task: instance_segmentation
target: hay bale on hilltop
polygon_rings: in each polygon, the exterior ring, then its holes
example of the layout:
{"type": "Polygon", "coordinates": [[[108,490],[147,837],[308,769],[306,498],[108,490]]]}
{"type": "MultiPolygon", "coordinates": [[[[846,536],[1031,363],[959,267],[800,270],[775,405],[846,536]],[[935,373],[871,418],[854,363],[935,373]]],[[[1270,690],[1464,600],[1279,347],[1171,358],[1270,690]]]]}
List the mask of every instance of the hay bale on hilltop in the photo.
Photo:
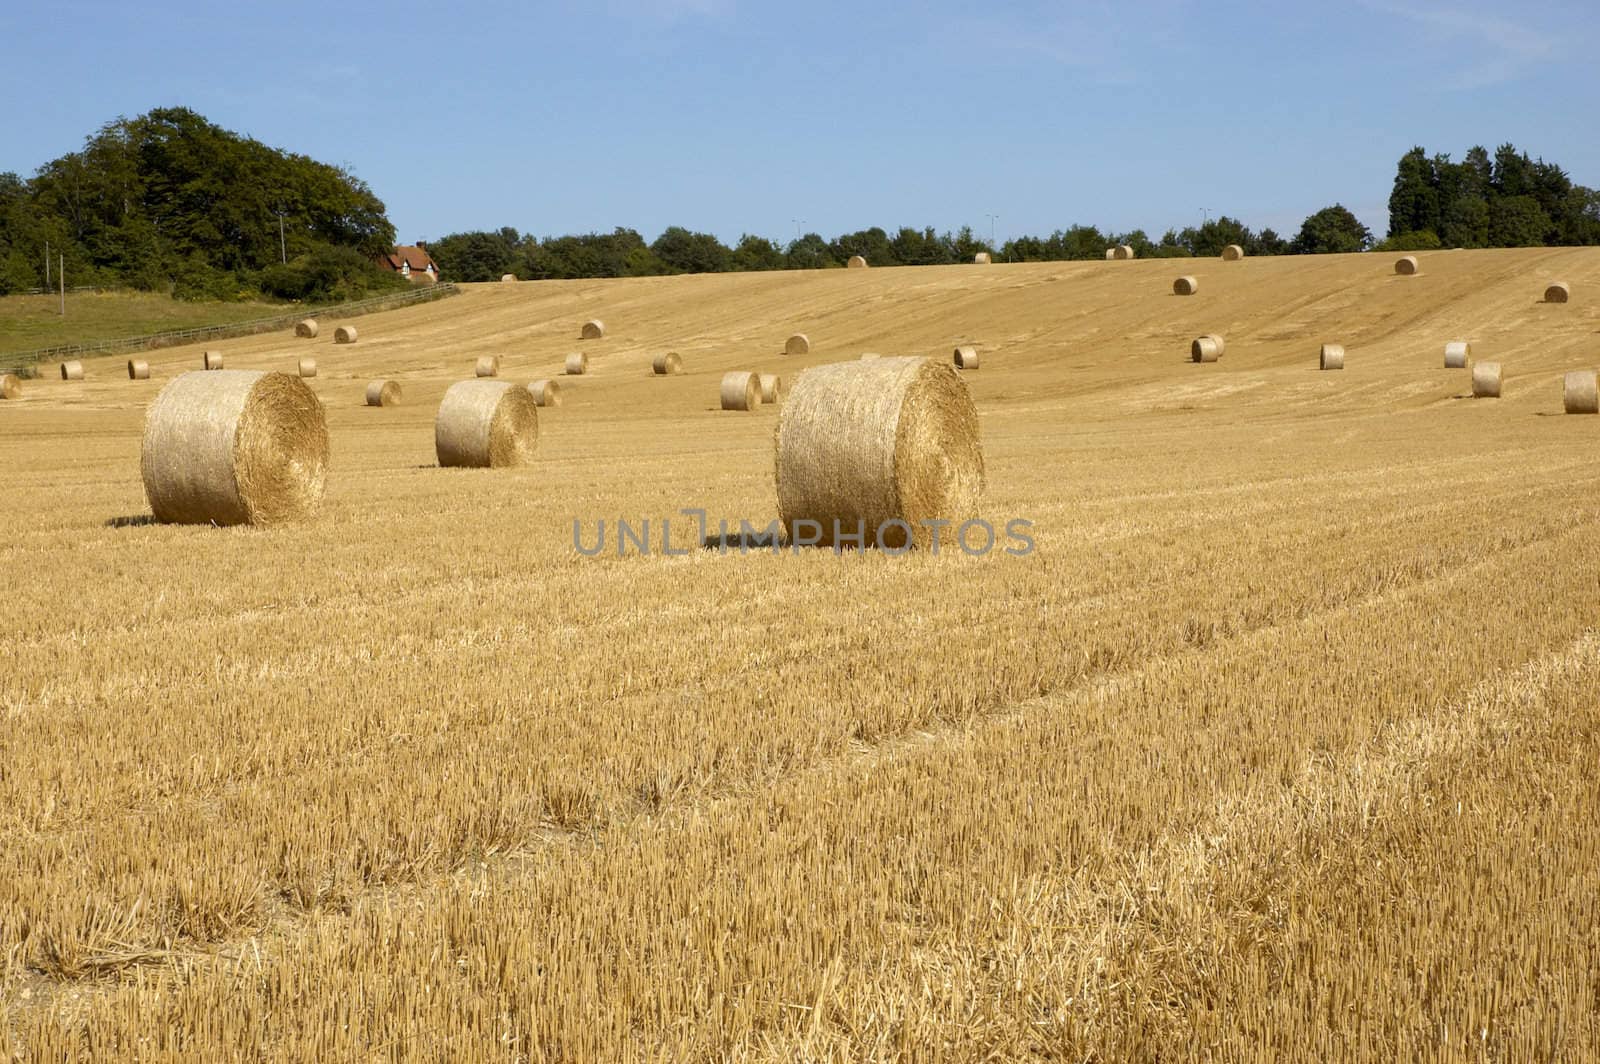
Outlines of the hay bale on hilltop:
{"type": "Polygon", "coordinates": [[[1472,384],[1472,393],[1475,398],[1484,397],[1501,397],[1503,376],[1501,363],[1495,362],[1478,362],[1473,364],[1471,372],[1472,384]]]}
{"type": "Polygon", "coordinates": [[[854,269],[863,269],[868,267],[868,261],[861,255],[852,255],[847,262],[847,268],[854,269]]]}
{"type": "Polygon", "coordinates": [[[516,283],[518,279],[515,274],[507,273],[500,278],[501,283],[516,283]]]}
{"type": "Polygon", "coordinates": [[[605,331],[605,327],[603,322],[598,320],[590,320],[585,322],[581,329],[581,339],[590,340],[603,338],[605,331]]]}
{"type": "Polygon", "coordinates": [[[1412,255],[1400,257],[1394,264],[1394,272],[1398,275],[1415,275],[1419,269],[1419,263],[1417,257],[1412,255]]]}
{"type": "Polygon", "coordinates": [[[1196,363],[1213,363],[1217,361],[1223,352],[1219,339],[1209,334],[1194,339],[1191,344],[1191,360],[1196,363]]]}
{"type": "Polygon", "coordinates": [[[1334,343],[1326,343],[1321,345],[1319,352],[1319,369],[1324,370],[1340,370],[1344,369],[1345,351],[1342,345],[1334,343]]]}
{"type": "Polygon", "coordinates": [[[224,361],[223,354],[219,351],[211,350],[203,352],[202,363],[202,369],[205,371],[219,371],[224,369],[224,361]]]}
{"type": "Polygon", "coordinates": [[[1570,296],[1570,288],[1566,282],[1554,282],[1545,288],[1544,297],[1544,303],[1568,303],[1570,296]]]}
{"type": "Polygon", "coordinates": [[[531,382],[527,385],[527,389],[538,407],[554,407],[562,405],[561,389],[558,382],[547,379],[540,379],[531,382]]]}
{"type": "Polygon", "coordinates": [[[1120,257],[1125,260],[1132,260],[1136,258],[1135,249],[1130,245],[1124,244],[1119,247],[1120,257]]]}
{"type": "Polygon", "coordinates": [[[0,376],[0,400],[7,400],[20,399],[22,392],[22,387],[20,378],[13,374],[7,373],[0,376]]]}
{"type": "Polygon", "coordinates": [[[655,356],[652,362],[652,372],[656,375],[674,375],[682,373],[682,358],[675,352],[669,352],[655,356]]]}
{"type": "Polygon", "coordinates": [[[738,371],[725,374],[720,383],[719,393],[721,410],[747,411],[757,409],[761,402],[761,390],[758,375],[752,372],[738,371]]]}
{"type": "Polygon", "coordinates": [[[500,360],[499,356],[488,355],[490,356],[479,356],[476,360],[474,368],[475,376],[479,378],[487,378],[498,377],[500,372],[500,360]]]}
{"type": "Polygon", "coordinates": [[[150,370],[148,361],[140,359],[129,359],[127,363],[128,376],[130,380],[147,380],[150,376],[150,370]]]}
{"type": "Polygon", "coordinates": [[[167,523],[234,525],[279,523],[307,517],[316,510],[324,491],[329,442],[323,405],[305,382],[287,373],[221,370],[184,373],[167,384],[148,409],[142,445],[141,476],[155,519],[167,523]]]}
{"type": "Polygon", "coordinates": [[[785,343],[784,355],[801,355],[809,353],[811,347],[808,336],[802,333],[797,333],[790,336],[785,343]]]}
{"type": "Polygon", "coordinates": [[[355,326],[349,325],[339,327],[335,330],[334,339],[335,344],[352,344],[358,341],[358,332],[355,326]]]}
{"type": "Polygon", "coordinates": [[[872,352],[867,352],[859,355],[859,360],[864,361],[873,360],[877,360],[883,357],[882,355],[872,352]]]}
{"type": "Polygon", "coordinates": [[[964,370],[978,370],[980,361],[979,353],[976,347],[968,345],[954,347],[953,356],[953,364],[956,368],[964,370]]]}
{"type": "Polygon", "coordinates": [[[60,365],[61,379],[65,381],[82,381],[86,377],[82,362],[74,360],[65,362],[60,365]]]}
{"type": "Polygon", "coordinates": [[[319,325],[316,319],[307,319],[299,321],[295,327],[295,336],[303,338],[315,338],[319,332],[319,325]]]}
{"type": "Polygon", "coordinates": [[[1195,294],[1198,289],[1198,281],[1194,276],[1187,275],[1176,278],[1173,284],[1173,293],[1180,296],[1187,296],[1195,294]]]}
{"type": "Polygon", "coordinates": [[[313,378],[317,376],[318,369],[316,360],[313,358],[300,358],[298,361],[298,372],[300,377],[305,378],[313,378]]]}
{"type": "Polygon", "coordinates": [[[1594,370],[1568,371],[1564,376],[1563,389],[1563,406],[1566,414],[1593,414],[1600,413],[1600,375],[1594,370]]]}
{"type": "Polygon", "coordinates": [[[991,255],[987,252],[979,252],[974,255],[973,264],[992,264],[991,255]]]}
{"type": "Polygon", "coordinates": [[[524,465],[532,460],[538,443],[537,405],[528,390],[503,381],[475,379],[457,382],[446,391],[436,415],[436,453],[440,467],[500,468],[524,465]]]}
{"type": "Polygon", "coordinates": [[[1109,261],[1120,259],[1119,248],[1115,247],[1106,247],[1104,258],[1109,261]]]}
{"type": "Polygon", "coordinates": [[[776,404],[781,400],[782,382],[780,375],[763,373],[758,375],[758,381],[761,403],[766,404],[776,404]]]}
{"type": "Polygon", "coordinates": [[[822,365],[802,372],[792,386],[780,417],[776,445],[776,481],[780,518],[792,539],[798,520],[818,522],[824,544],[835,543],[835,521],[844,536],[865,528],[865,543],[891,549],[930,545],[933,532],[923,522],[946,519],[942,546],[953,546],[963,522],[976,517],[984,482],[984,465],[976,412],[967,389],[952,365],[929,358],[907,357],[822,365]]]}
{"type": "Polygon", "coordinates": [[[1445,358],[1444,362],[1445,368],[1467,368],[1470,354],[1470,343],[1463,341],[1452,341],[1445,344],[1445,358]]]}
{"type": "Polygon", "coordinates": [[[1230,244],[1224,247],[1221,257],[1223,261],[1241,261],[1245,254],[1243,249],[1240,245],[1234,244],[1230,244]]]}
{"type": "Polygon", "coordinates": [[[572,353],[566,357],[564,365],[564,373],[568,375],[585,375],[588,367],[588,358],[586,354],[580,353],[572,353]]]}
{"type": "Polygon", "coordinates": [[[399,405],[402,400],[402,390],[399,382],[392,380],[373,380],[367,385],[365,393],[365,402],[367,406],[378,407],[386,407],[399,405]]]}

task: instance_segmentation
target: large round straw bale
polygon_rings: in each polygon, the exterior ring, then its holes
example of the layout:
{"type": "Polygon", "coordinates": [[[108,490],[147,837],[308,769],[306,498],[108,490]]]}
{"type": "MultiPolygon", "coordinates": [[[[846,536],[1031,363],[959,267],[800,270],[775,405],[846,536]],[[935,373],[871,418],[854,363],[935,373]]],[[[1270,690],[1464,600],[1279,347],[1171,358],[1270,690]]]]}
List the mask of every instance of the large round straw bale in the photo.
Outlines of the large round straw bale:
{"type": "Polygon", "coordinates": [[[897,550],[911,542],[927,548],[935,532],[923,522],[943,519],[952,523],[942,530],[942,549],[954,546],[963,522],[976,518],[984,482],[984,462],[978,437],[978,419],[967,389],[952,365],[925,357],[885,358],[868,365],[860,362],[833,363],[804,370],[794,382],[781,414],[776,443],[777,494],[781,519],[793,539],[797,520],[814,521],[821,526],[822,542],[833,544],[836,520],[843,536],[864,528],[866,543],[897,550]]]}
{"type": "Polygon", "coordinates": [[[868,261],[861,255],[852,255],[847,262],[847,268],[857,269],[868,268],[868,261]]]}
{"type": "Polygon", "coordinates": [[[0,376],[0,400],[10,400],[20,398],[22,391],[21,379],[15,375],[7,373],[0,376]]]}
{"type": "Polygon", "coordinates": [[[1219,358],[1225,354],[1225,342],[1224,337],[1220,334],[1204,334],[1204,336],[1213,342],[1216,350],[1216,353],[1219,358]]]}
{"type": "Polygon", "coordinates": [[[224,369],[224,363],[223,354],[219,351],[209,350],[203,352],[202,365],[202,369],[208,371],[218,371],[224,369]]]}
{"type": "Polygon", "coordinates": [[[1563,393],[1563,403],[1565,412],[1569,414],[1593,414],[1600,413],[1600,377],[1595,370],[1568,371],[1564,376],[1563,393]]]}
{"type": "Polygon", "coordinates": [[[1565,282],[1554,282],[1545,288],[1544,297],[1544,303],[1568,303],[1570,296],[1569,285],[1565,282]]]}
{"type": "Polygon", "coordinates": [[[317,376],[317,361],[313,358],[300,358],[298,361],[298,374],[303,378],[313,378],[317,376]]]}
{"type": "Polygon", "coordinates": [[[801,355],[810,353],[810,344],[808,336],[802,333],[797,333],[792,335],[787,339],[784,351],[785,355],[801,355]]]}
{"type": "Polygon", "coordinates": [[[956,368],[966,370],[975,370],[979,368],[979,354],[977,348],[969,345],[954,347],[953,356],[953,364],[956,368]]]}
{"type": "Polygon", "coordinates": [[[1198,281],[1194,276],[1185,275],[1177,278],[1173,283],[1173,294],[1183,296],[1193,295],[1198,289],[1198,281]]]}
{"type": "Polygon", "coordinates": [[[1236,261],[1241,260],[1244,256],[1244,250],[1240,245],[1234,244],[1230,244],[1224,247],[1221,257],[1224,261],[1236,261]]]}
{"type": "Polygon", "coordinates": [[[528,383],[527,389],[534,399],[537,406],[544,407],[553,407],[562,405],[561,389],[558,382],[547,379],[541,379],[528,383]]]}
{"type": "Polygon", "coordinates": [[[605,327],[603,322],[599,320],[589,320],[582,325],[581,334],[581,338],[586,340],[603,338],[605,332],[605,327]]]}
{"type": "Polygon", "coordinates": [[[500,371],[500,360],[498,356],[489,355],[477,357],[475,364],[475,376],[480,378],[497,377],[500,371]]]}
{"type": "Polygon", "coordinates": [[[720,383],[720,403],[723,410],[749,411],[758,408],[761,402],[761,389],[758,375],[752,372],[737,371],[725,374],[720,383]]]}
{"type": "Polygon", "coordinates": [[[586,354],[580,353],[571,353],[565,358],[564,372],[568,375],[581,375],[586,374],[588,365],[588,358],[586,354]]]}
{"type": "Polygon", "coordinates": [[[1321,345],[1319,353],[1319,369],[1324,370],[1340,370],[1344,369],[1345,350],[1342,345],[1329,343],[1321,345]]]}
{"type": "Polygon", "coordinates": [[[304,319],[297,323],[295,330],[295,336],[305,338],[314,338],[318,335],[319,327],[318,322],[314,319],[304,319]]]}
{"type": "Polygon", "coordinates": [[[1465,341],[1452,341],[1445,344],[1445,359],[1444,364],[1446,368],[1467,368],[1470,352],[1470,343],[1465,341]]]}
{"type": "Polygon", "coordinates": [[[974,264],[991,264],[991,255],[987,252],[979,252],[974,255],[973,260],[974,264]]]}
{"type": "Polygon", "coordinates": [[[1223,352],[1216,338],[1210,335],[1206,335],[1197,338],[1191,342],[1191,361],[1198,363],[1211,363],[1216,362],[1223,352]]]}
{"type": "Polygon", "coordinates": [[[382,407],[395,406],[400,404],[402,400],[402,390],[400,384],[393,380],[373,380],[366,386],[365,401],[367,406],[382,407]]]}
{"type": "Polygon", "coordinates": [[[652,370],[655,375],[673,375],[682,373],[682,358],[675,352],[668,352],[654,357],[652,364],[652,370]]]}
{"type": "Polygon", "coordinates": [[[336,328],[334,336],[334,340],[336,344],[351,344],[357,342],[358,334],[356,327],[352,325],[346,325],[336,328]]]}
{"type": "Polygon", "coordinates": [[[1118,258],[1125,260],[1132,260],[1136,257],[1134,248],[1130,245],[1125,244],[1118,247],[1118,258]]]}
{"type": "Polygon", "coordinates": [[[60,373],[63,381],[83,381],[85,374],[81,361],[75,360],[64,362],[60,365],[60,373]]]}
{"type": "Polygon", "coordinates": [[[146,493],[156,519],[160,522],[227,525],[276,523],[310,516],[322,498],[329,452],[329,440],[322,403],[302,380],[283,372],[225,371],[184,373],[166,385],[148,410],[143,438],[141,468],[146,493]]]}
{"type": "Polygon", "coordinates": [[[128,376],[130,380],[147,380],[150,376],[150,371],[148,361],[140,359],[129,359],[127,363],[128,376]]]}
{"type": "Polygon", "coordinates": [[[537,405],[528,390],[503,381],[474,379],[456,383],[449,388],[442,399],[436,418],[436,453],[440,467],[498,468],[522,465],[532,460],[538,441],[537,405]]]}
{"type": "Polygon", "coordinates": [[[782,390],[782,380],[779,375],[763,373],[758,375],[758,380],[761,403],[766,404],[775,404],[780,401],[782,390]]]}
{"type": "Polygon", "coordinates": [[[507,273],[500,278],[501,283],[516,283],[518,279],[515,274],[507,273]]]}
{"type": "Polygon", "coordinates": [[[1503,377],[1501,364],[1497,362],[1475,362],[1471,368],[1473,397],[1500,397],[1503,377]]]}
{"type": "Polygon", "coordinates": [[[1108,247],[1105,251],[1105,259],[1109,261],[1120,259],[1120,249],[1117,247],[1108,247]]]}
{"type": "Polygon", "coordinates": [[[1413,275],[1417,273],[1419,269],[1419,264],[1416,256],[1409,255],[1399,258],[1394,265],[1394,270],[1396,274],[1403,275],[1413,275]]]}

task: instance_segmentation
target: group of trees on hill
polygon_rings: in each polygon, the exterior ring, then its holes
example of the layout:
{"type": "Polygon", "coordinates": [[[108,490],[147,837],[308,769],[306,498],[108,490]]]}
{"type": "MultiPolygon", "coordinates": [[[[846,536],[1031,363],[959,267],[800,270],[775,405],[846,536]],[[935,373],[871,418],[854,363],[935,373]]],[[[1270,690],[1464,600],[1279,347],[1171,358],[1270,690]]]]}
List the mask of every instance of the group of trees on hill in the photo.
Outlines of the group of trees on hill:
{"type": "Polygon", "coordinates": [[[1472,147],[1458,164],[1445,154],[1429,156],[1423,147],[1415,147],[1401,158],[1389,202],[1390,224],[1386,246],[1400,251],[1442,247],[1480,248],[1554,245],[1567,246],[1600,244],[1600,193],[1574,183],[1558,165],[1532,159],[1509,143],[1500,146],[1492,156],[1481,146],[1472,147]]]}

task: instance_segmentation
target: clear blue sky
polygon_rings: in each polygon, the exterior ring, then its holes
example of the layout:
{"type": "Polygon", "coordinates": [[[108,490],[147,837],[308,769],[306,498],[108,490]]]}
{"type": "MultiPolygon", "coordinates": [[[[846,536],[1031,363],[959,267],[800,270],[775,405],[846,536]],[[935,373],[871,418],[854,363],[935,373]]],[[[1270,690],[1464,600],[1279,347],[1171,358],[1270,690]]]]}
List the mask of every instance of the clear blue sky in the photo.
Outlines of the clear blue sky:
{"type": "Polygon", "coordinates": [[[672,223],[734,239],[746,232],[791,239],[796,218],[826,236],[873,225],[987,229],[994,211],[1000,238],[1083,223],[1160,232],[1199,221],[1202,207],[1292,235],[1306,214],[1339,200],[1382,235],[1396,158],[1415,143],[1459,157],[1470,145],[1509,142],[1567,168],[1577,182],[1600,187],[1600,9],[1591,0],[1515,6],[1448,0],[1377,0],[1347,4],[1188,2],[755,2],[751,0],[595,0],[591,2],[433,4],[243,3],[221,6],[172,0],[7,0],[0,8],[0,168],[28,175],[110,119],[179,104],[266,143],[350,167],[382,196],[403,242],[507,224],[538,236],[633,226],[650,239],[672,223]]]}

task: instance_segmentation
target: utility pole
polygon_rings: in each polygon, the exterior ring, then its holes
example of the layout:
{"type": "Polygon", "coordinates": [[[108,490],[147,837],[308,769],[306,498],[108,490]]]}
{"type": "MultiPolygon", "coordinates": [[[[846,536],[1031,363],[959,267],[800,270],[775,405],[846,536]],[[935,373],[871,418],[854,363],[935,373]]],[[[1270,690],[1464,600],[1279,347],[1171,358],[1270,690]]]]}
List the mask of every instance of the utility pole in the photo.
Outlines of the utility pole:
{"type": "Polygon", "coordinates": [[[280,255],[282,264],[286,264],[286,246],[284,234],[284,212],[280,209],[277,213],[280,226],[280,255]]]}
{"type": "Polygon", "coordinates": [[[45,261],[44,292],[48,294],[48,289],[51,285],[51,257],[49,241],[45,241],[45,261]]]}
{"type": "Polygon", "coordinates": [[[60,286],[60,314],[64,319],[65,313],[65,295],[64,272],[64,252],[60,256],[58,264],[58,279],[60,286]]]}
{"type": "Polygon", "coordinates": [[[1202,223],[1203,226],[1208,222],[1209,208],[1202,207],[1203,222],[1202,223]]]}
{"type": "Polygon", "coordinates": [[[995,243],[995,225],[998,215],[988,212],[987,216],[990,222],[990,251],[993,252],[997,250],[995,243]]]}

